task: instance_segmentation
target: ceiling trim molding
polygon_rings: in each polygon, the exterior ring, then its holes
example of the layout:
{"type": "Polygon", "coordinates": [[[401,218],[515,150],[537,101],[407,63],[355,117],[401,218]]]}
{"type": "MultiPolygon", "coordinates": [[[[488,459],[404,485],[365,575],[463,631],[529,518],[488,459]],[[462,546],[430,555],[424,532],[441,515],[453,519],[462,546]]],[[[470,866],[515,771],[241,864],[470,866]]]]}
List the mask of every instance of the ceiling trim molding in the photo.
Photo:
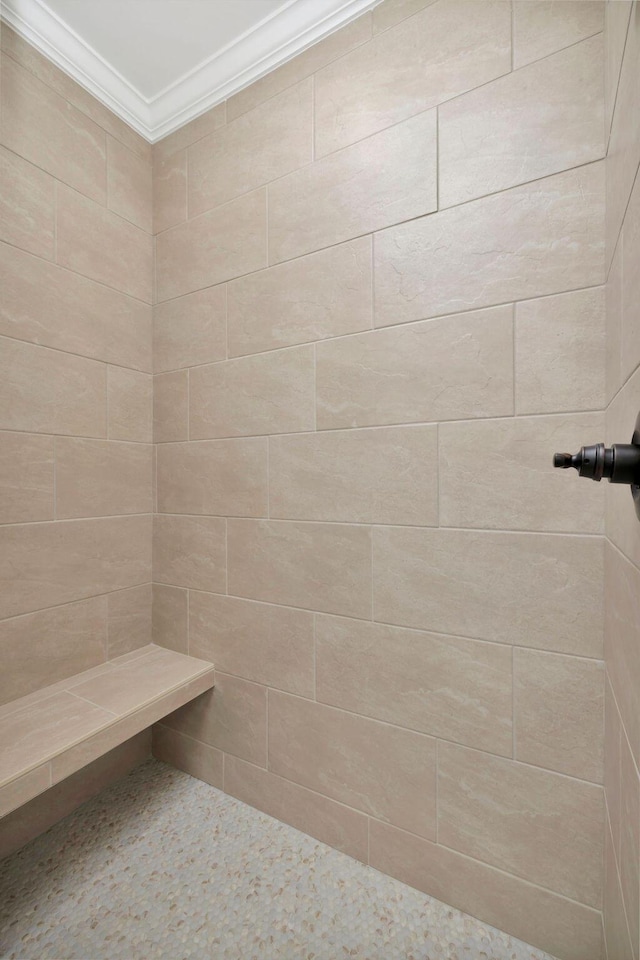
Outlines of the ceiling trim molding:
{"type": "Polygon", "coordinates": [[[19,34],[150,142],[156,142],[197,117],[375,6],[381,0],[291,0],[208,59],[200,63],[154,97],[146,98],[41,0],[3,0],[2,17],[19,34]]]}

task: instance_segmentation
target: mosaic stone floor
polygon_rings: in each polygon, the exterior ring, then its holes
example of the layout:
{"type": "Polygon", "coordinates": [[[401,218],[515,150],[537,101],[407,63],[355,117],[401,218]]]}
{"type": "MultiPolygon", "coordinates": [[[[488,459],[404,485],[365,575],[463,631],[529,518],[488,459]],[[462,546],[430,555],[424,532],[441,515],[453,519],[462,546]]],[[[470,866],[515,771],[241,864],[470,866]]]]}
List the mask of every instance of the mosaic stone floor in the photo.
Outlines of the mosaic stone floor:
{"type": "Polygon", "coordinates": [[[3,958],[113,960],[371,960],[552,960],[547,955],[365,866],[201,782],[151,759],[15,854],[0,863],[0,954],[3,958]]]}

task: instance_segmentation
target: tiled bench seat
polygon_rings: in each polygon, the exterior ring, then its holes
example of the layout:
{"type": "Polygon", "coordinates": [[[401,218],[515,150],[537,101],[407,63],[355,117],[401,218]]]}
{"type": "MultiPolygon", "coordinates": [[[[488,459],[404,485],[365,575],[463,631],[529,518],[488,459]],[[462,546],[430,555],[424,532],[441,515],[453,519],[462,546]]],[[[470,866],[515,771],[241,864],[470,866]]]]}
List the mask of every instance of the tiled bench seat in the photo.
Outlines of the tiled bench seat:
{"type": "Polygon", "coordinates": [[[189,701],[214,686],[214,669],[211,663],[155,646],[149,645],[0,707],[0,817],[5,815],[189,701]]]}

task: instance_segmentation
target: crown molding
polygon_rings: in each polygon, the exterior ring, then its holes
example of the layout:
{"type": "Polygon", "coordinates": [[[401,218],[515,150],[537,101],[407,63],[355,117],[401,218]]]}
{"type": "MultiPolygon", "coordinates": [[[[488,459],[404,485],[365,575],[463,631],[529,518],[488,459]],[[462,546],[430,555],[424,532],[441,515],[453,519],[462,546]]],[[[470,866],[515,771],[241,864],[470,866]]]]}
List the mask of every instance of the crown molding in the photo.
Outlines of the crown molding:
{"type": "Polygon", "coordinates": [[[144,97],[132,84],[41,0],[3,0],[1,8],[3,19],[20,35],[151,143],[158,141],[223,101],[375,6],[381,0],[291,0],[279,9],[151,98],[144,97]]]}

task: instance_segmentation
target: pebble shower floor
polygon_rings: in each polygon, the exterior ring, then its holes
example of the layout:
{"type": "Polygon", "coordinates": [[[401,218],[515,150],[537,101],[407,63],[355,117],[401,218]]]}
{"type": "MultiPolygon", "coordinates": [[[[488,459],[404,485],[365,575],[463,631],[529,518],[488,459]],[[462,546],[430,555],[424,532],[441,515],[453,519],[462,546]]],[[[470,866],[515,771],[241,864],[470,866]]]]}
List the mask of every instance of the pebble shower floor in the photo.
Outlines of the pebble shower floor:
{"type": "Polygon", "coordinates": [[[362,864],[187,775],[151,759],[19,851],[0,863],[0,956],[33,960],[201,960],[474,960],[553,960],[543,953],[362,864]]]}

